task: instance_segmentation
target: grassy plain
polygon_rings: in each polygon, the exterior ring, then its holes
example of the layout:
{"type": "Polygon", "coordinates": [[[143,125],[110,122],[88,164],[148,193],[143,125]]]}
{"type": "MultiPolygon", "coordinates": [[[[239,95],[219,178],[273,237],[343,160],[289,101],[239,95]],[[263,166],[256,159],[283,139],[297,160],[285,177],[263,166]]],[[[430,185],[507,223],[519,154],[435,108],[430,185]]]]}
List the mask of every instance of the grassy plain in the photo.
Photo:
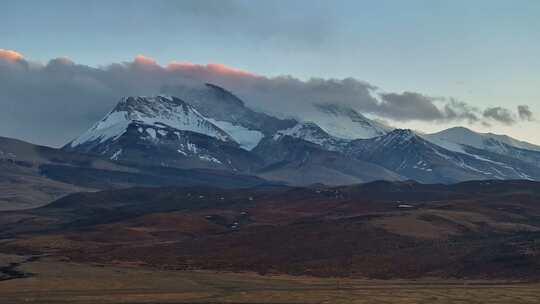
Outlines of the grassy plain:
{"type": "MultiPolygon", "coordinates": [[[[330,303],[334,304],[347,303],[467,303],[540,303],[540,284],[515,282],[487,281],[456,281],[435,279],[409,280],[373,280],[318,278],[302,276],[263,276],[251,273],[233,273],[201,271],[169,271],[133,266],[93,265],[74,263],[53,258],[42,258],[36,261],[23,263],[16,269],[25,273],[32,273],[32,277],[0,281],[0,302],[7,304],[32,303],[48,304],[59,303],[94,304],[139,303],[195,303],[206,304],[229,303],[256,304],[287,303],[330,303]]],[[[21,261],[15,257],[3,257],[4,261],[21,261]]]]}

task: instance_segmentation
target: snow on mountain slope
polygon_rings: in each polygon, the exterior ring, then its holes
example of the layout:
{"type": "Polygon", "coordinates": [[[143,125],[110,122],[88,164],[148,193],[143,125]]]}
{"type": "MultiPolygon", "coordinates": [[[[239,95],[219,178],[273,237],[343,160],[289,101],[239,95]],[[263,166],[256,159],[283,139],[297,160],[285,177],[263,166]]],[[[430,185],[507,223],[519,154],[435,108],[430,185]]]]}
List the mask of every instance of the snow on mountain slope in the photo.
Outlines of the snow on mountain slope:
{"type": "Polygon", "coordinates": [[[237,97],[225,89],[209,84],[185,90],[182,98],[164,96],[123,98],[113,110],[86,132],[65,146],[64,150],[98,155],[114,160],[165,167],[220,169],[251,173],[266,169],[281,177],[301,167],[314,177],[332,173],[336,176],[342,173],[356,180],[370,180],[363,170],[378,177],[409,178],[424,182],[455,182],[474,179],[540,179],[540,147],[499,135],[477,133],[464,128],[456,128],[433,134],[421,135],[409,130],[395,130],[367,118],[353,109],[335,104],[316,104],[311,111],[303,115],[301,123],[291,119],[285,120],[251,110],[237,97]]]}
{"type": "Polygon", "coordinates": [[[264,136],[271,136],[278,130],[292,127],[297,121],[277,118],[264,113],[254,111],[245,105],[241,99],[229,91],[223,88],[213,84],[206,83],[199,85],[182,85],[166,88],[167,91],[187,102],[191,105],[211,122],[225,131],[240,144],[241,147],[246,150],[252,150],[262,140],[264,136]]]}
{"type": "Polygon", "coordinates": [[[289,136],[294,138],[298,138],[318,145],[329,151],[338,151],[342,150],[345,145],[349,142],[346,140],[332,136],[326,132],[316,124],[311,122],[301,122],[291,128],[279,131],[274,135],[274,139],[278,139],[284,136],[289,136]]]}
{"type": "Polygon", "coordinates": [[[449,129],[433,134],[422,135],[425,139],[448,150],[484,158],[492,156],[486,156],[485,153],[493,153],[521,160],[540,167],[540,147],[529,143],[517,140],[505,135],[499,135],[488,133],[478,133],[463,127],[459,127],[449,129]]]}
{"type": "Polygon", "coordinates": [[[261,132],[256,130],[252,130],[237,124],[235,124],[225,121],[219,121],[209,118],[206,119],[229,134],[240,146],[242,148],[249,151],[256,147],[260,141],[264,138],[264,134],[261,132]]]}
{"type": "Polygon", "coordinates": [[[488,150],[497,153],[503,153],[506,151],[505,144],[517,148],[540,152],[540,147],[526,142],[520,141],[505,135],[500,135],[489,133],[478,133],[463,127],[455,127],[436,133],[424,135],[424,138],[450,150],[459,152],[463,152],[463,145],[465,145],[480,149],[488,150]]]}
{"type": "Polygon", "coordinates": [[[355,158],[374,163],[412,179],[423,182],[454,182],[477,179],[540,179],[540,168],[533,166],[526,162],[488,151],[469,153],[450,150],[426,140],[411,130],[394,130],[386,135],[376,138],[352,141],[348,147],[346,153],[355,158]]]}
{"type": "Polygon", "coordinates": [[[313,122],[320,126],[323,130],[336,137],[352,140],[353,139],[364,139],[371,138],[383,135],[391,131],[391,128],[375,121],[369,119],[351,108],[346,107],[334,104],[315,104],[314,107],[315,111],[306,114],[304,120],[313,122]]]}
{"type": "Polygon", "coordinates": [[[253,151],[265,161],[265,166],[257,172],[260,177],[272,180],[282,180],[294,185],[308,185],[316,183],[322,183],[330,185],[362,183],[377,180],[399,180],[403,178],[399,175],[375,164],[351,158],[338,151],[331,151],[323,147],[326,141],[318,141],[319,137],[312,134],[300,125],[285,132],[272,137],[265,137],[253,151]],[[319,142],[318,144],[305,140],[304,138],[319,142]]]}
{"type": "Polygon", "coordinates": [[[241,147],[252,148],[260,140],[262,134],[229,123],[219,122],[209,119],[202,115],[192,106],[186,102],[175,97],[158,96],[156,97],[131,97],[123,98],[114,109],[101,120],[81,136],[65,146],[63,150],[98,155],[112,160],[166,167],[224,169],[234,171],[248,171],[257,166],[258,158],[241,147]],[[222,126],[226,131],[218,126],[222,126]]]}
{"type": "Polygon", "coordinates": [[[148,125],[159,126],[166,126],[175,129],[185,131],[190,131],[207,135],[226,142],[234,140],[227,133],[209,121],[190,105],[175,97],[157,96],[155,97],[131,97],[123,98],[113,110],[109,113],[100,121],[82,135],[68,144],[72,148],[89,143],[102,143],[108,140],[113,140],[125,133],[130,123],[136,122],[148,125]]]}
{"type": "Polygon", "coordinates": [[[207,118],[211,118],[217,122],[227,122],[238,128],[238,126],[251,131],[258,131],[268,136],[273,135],[276,131],[289,128],[296,124],[296,120],[286,119],[280,119],[264,113],[257,112],[246,106],[244,102],[238,97],[229,91],[216,85],[207,83],[203,85],[177,86],[166,89],[175,96],[177,96],[191,105],[207,118]]]}
{"type": "MultiPolygon", "coordinates": [[[[166,88],[169,92],[187,102],[215,124],[227,132],[248,151],[255,147],[263,137],[253,131],[257,131],[266,136],[271,136],[288,129],[295,128],[298,122],[292,119],[280,119],[264,113],[256,112],[246,106],[242,100],[228,90],[212,84],[180,86],[166,88]]],[[[353,109],[335,104],[315,104],[311,111],[300,113],[299,120],[316,124],[325,132],[334,137],[348,140],[362,138],[370,138],[386,134],[393,129],[377,122],[370,120],[353,109]]]]}

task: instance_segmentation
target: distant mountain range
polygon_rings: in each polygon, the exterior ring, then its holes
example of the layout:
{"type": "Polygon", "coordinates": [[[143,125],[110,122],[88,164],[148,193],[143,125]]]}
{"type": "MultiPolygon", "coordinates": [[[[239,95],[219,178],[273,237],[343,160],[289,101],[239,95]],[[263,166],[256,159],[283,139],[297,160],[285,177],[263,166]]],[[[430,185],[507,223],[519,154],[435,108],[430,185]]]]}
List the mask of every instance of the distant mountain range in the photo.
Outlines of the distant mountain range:
{"type": "Polygon", "coordinates": [[[116,107],[91,129],[65,146],[63,150],[94,154],[111,159],[178,168],[204,168],[223,169],[301,185],[308,183],[347,184],[383,179],[400,180],[413,179],[421,182],[448,183],[479,179],[540,179],[540,147],[500,135],[477,133],[465,128],[455,128],[432,134],[418,134],[409,130],[396,130],[367,118],[353,109],[334,104],[315,104],[308,121],[282,119],[251,110],[235,94],[215,85],[207,84],[200,87],[191,87],[177,92],[179,96],[129,97],[122,99],[116,107]]]}
{"type": "MultiPolygon", "coordinates": [[[[540,147],[502,135],[478,133],[465,128],[454,128],[433,134],[422,134],[409,130],[394,129],[370,119],[351,108],[335,104],[316,104],[305,120],[284,119],[250,109],[242,100],[224,88],[211,84],[177,90],[174,96],[136,96],[122,98],[114,108],[88,130],[59,150],[41,147],[38,151],[54,151],[54,160],[40,156],[40,161],[31,160],[37,176],[45,176],[63,184],[94,189],[108,188],[97,176],[115,185],[152,185],[152,175],[158,185],[174,184],[179,181],[174,175],[175,170],[189,170],[221,175],[230,174],[250,180],[245,185],[268,181],[293,185],[327,184],[332,185],[363,183],[378,180],[414,180],[426,183],[452,183],[470,180],[513,179],[540,180],[540,147]],[[93,178],[74,178],[75,172],[67,172],[83,166],[86,173],[90,170],[102,170],[98,175],[94,172],[93,178]],[[106,168],[95,168],[95,163],[108,164],[106,168]],[[133,178],[135,172],[147,177],[133,178]],[[83,164],[72,162],[76,159],[84,159],[83,164]],[[117,174],[122,171],[122,178],[117,174]]],[[[9,149],[8,138],[0,142],[0,161],[12,160],[10,166],[21,160],[20,149],[9,149]]],[[[219,186],[219,179],[212,179],[211,185],[219,186]]]]}

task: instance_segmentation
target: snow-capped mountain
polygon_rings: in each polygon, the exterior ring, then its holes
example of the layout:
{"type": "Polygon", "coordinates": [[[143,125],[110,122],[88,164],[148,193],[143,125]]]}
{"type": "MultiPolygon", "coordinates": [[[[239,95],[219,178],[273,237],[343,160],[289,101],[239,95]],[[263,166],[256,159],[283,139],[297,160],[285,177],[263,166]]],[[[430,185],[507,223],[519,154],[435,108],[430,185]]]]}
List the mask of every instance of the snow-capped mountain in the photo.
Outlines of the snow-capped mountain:
{"type": "MultiPolygon", "coordinates": [[[[108,113],[105,117],[86,132],[79,137],[68,144],[72,148],[76,148],[82,146],[86,146],[83,149],[91,150],[93,146],[107,141],[116,139],[126,132],[129,125],[134,122],[158,128],[171,128],[184,131],[190,131],[207,135],[226,142],[233,140],[226,132],[210,122],[189,104],[175,97],[158,96],[154,97],[131,97],[123,98],[112,111],[108,113]]],[[[148,131],[150,136],[155,137],[156,135],[153,128],[148,131]]]]}
{"type": "Polygon", "coordinates": [[[224,130],[240,144],[244,149],[249,150],[253,149],[260,141],[263,137],[273,135],[276,131],[289,128],[296,124],[296,120],[279,119],[264,113],[256,112],[246,106],[244,102],[234,94],[223,88],[216,85],[207,83],[203,85],[178,86],[169,88],[167,90],[191,105],[198,111],[214,124],[224,130]]]}
{"type": "MultiPolygon", "coordinates": [[[[300,124],[298,128],[294,128],[285,132],[291,135],[281,134],[263,139],[259,145],[252,151],[264,161],[265,166],[258,171],[258,175],[266,179],[284,181],[293,185],[306,185],[318,183],[333,185],[362,183],[377,180],[400,180],[404,177],[378,165],[360,160],[351,158],[344,154],[335,150],[330,150],[322,146],[327,142],[325,137],[321,138],[313,134],[308,126],[300,124]],[[314,143],[317,140],[320,144],[314,143]]],[[[346,141],[339,144],[346,144],[346,141]]]]}
{"type": "Polygon", "coordinates": [[[455,127],[432,134],[423,135],[423,137],[429,141],[446,149],[457,152],[472,155],[482,155],[486,151],[514,158],[540,166],[540,147],[526,142],[520,141],[505,135],[500,135],[489,133],[479,133],[463,127],[455,127]]]}
{"type": "Polygon", "coordinates": [[[352,108],[335,104],[324,103],[326,104],[314,104],[314,111],[307,113],[306,114],[305,120],[314,122],[325,131],[333,136],[344,139],[352,140],[355,139],[364,139],[371,138],[383,135],[391,131],[393,129],[376,121],[369,119],[352,108]]]}
{"type": "Polygon", "coordinates": [[[459,151],[460,146],[471,146],[480,149],[490,150],[490,151],[503,154],[505,151],[505,146],[511,146],[517,148],[540,152],[540,146],[535,145],[515,139],[506,135],[501,135],[490,133],[479,133],[464,127],[454,127],[440,132],[426,135],[424,137],[429,140],[442,146],[447,145],[447,148],[451,150],[455,149],[459,151]]]}
{"type": "Polygon", "coordinates": [[[402,130],[398,129],[379,137],[363,140],[355,140],[349,145],[347,153],[352,157],[377,164],[406,177],[422,182],[453,182],[477,179],[540,179],[540,168],[533,166],[528,163],[519,160],[488,152],[484,153],[484,157],[449,150],[426,140],[410,130],[402,130]]]}
{"type": "Polygon", "coordinates": [[[349,141],[331,135],[326,132],[320,127],[316,124],[311,122],[300,122],[291,128],[283,130],[278,131],[274,136],[274,140],[278,140],[285,136],[289,136],[295,138],[302,139],[302,140],[316,144],[327,150],[332,151],[340,151],[347,145],[349,141]]]}
{"type": "Polygon", "coordinates": [[[234,170],[251,167],[255,161],[251,154],[247,153],[233,137],[201,114],[192,106],[184,101],[175,97],[158,96],[154,97],[131,97],[123,98],[112,111],[85,133],[65,146],[63,150],[101,155],[114,160],[122,160],[146,164],[176,167],[200,167],[223,168],[234,170]]]}
{"type": "Polygon", "coordinates": [[[540,179],[540,147],[500,135],[477,133],[464,128],[455,128],[432,134],[418,134],[409,130],[394,130],[368,118],[350,108],[332,104],[318,104],[299,121],[278,118],[251,110],[236,96],[223,88],[210,84],[200,86],[176,87],[172,89],[181,96],[131,97],[123,98],[114,109],[87,131],[65,146],[64,150],[98,155],[111,160],[163,167],[190,168],[212,168],[256,175],[293,184],[328,183],[356,183],[379,179],[413,179],[421,182],[446,183],[479,179],[540,179]]]}

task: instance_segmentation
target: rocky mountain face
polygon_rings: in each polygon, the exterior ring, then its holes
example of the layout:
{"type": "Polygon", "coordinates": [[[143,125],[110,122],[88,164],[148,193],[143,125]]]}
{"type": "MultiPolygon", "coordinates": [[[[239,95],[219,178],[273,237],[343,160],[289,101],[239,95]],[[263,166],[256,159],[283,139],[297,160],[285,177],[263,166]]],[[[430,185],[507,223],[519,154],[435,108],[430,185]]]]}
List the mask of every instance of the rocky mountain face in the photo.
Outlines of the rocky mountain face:
{"type": "Polygon", "coordinates": [[[290,137],[302,140],[317,145],[326,150],[331,151],[341,151],[349,144],[349,140],[342,139],[331,135],[325,131],[320,127],[316,124],[312,122],[300,122],[291,128],[277,131],[275,135],[273,136],[273,140],[279,140],[285,137],[290,137]]]}
{"type": "Polygon", "coordinates": [[[504,136],[477,133],[464,128],[456,128],[433,134],[418,134],[409,130],[395,130],[364,116],[353,109],[334,104],[314,104],[315,111],[308,115],[312,120],[281,119],[249,109],[243,101],[226,89],[210,84],[174,89],[175,96],[138,97],[123,98],[113,110],[80,137],[67,144],[62,150],[91,154],[111,160],[171,168],[193,168],[216,169],[245,174],[255,175],[296,185],[317,183],[336,184],[349,184],[383,179],[390,180],[414,180],[431,183],[450,183],[468,180],[501,179],[519,179],[540,180],[540,147],[504,136]]]}
{"type": "Polygon", "coordinates": [[[531,165],[522,161],[486,151],[483,153],[484,157],[447,150],[424,139],[411,130],[394,130],[386,135],[372,139],[352,141],[347,152],[352,157],[380,165],[399,174],[421,182],[432,183],[440,182],[449,183],[466,180],[501,179],[540,179],[540,168],[531,165]]]}
{"type": "Polygon", "coordinates": [[[255,147],[259,140],[264,136],[272,135],[276,132],[294,126],[297,122],[292,119],[281,119],[262,113],[254,111],[245,105],[243,101],[235,95],[222,87],[207,83],[202,86],[194,86],[178,87],[170,89],[174,95],[192,105],[203,115],[210,120],[233,136],[238,142],[247,141],[253,143],[245,148],[251,149],[255,147]],[[250,141],[247,137],[251,137],[250,141]]]}
{"type": "MultiPolygon", "coordinates": [[[[104,158],[100,154],[92,155],[40,146],[13,139],[0,137],[0,211],[26,209],[38,207],[71,193],[85,191],[92,191],[141,186],[211,186],[225,188],[236,188],[275,185],[257,177],[244,174],[234,170],[212,170],[209,166],[205,167],[206,161],[200,161],[201,166],[194,168],[187,161],[183,168],[168,166],[161,165],[157,156],[167,154],[151,155],[156,148],[148,143],[149,147],[129,144],[123,146],[132,148],[126,150],[126,160],[104,158]]],[[[210,137],[191,132],[193,142],[199,141],[208,146],[210,137]]],[[[236,152],[249,153],[234,146],[234,153],[230,152],[235,161],[243,155],[236,152]]],[[[128,129],[125,139],[137,138],[129,134],[138,131],[138,126],[134,125],[128,129]]],[[[121,140],[111,147],[116,148],[123,144],[121,140]]],[[[251,161],[237,160],[242,165],[251,161]]],[[[247,158],[254,158],[250,153],[247,158]]]]}
{"type": "Polygon", "coordinates": [[[424,135],[424,138],[433,143],[452,151],[479,156],[482,157],[486,151],[521,160],[532,164],[536,166],[540,166],[540,147],[526,142],[520,141],[504,135],[498,135],[490,133],[478,133],[463,127],[455,127],[432,134],[424,135]]]}
{"type": "Polygon", "coordinates": [[[292,185],[307,185],[321,183],[332,185],[355,184],[368,182],[376,180],[401,180],[403,177],[379,165],[352,158],[338,151],[341,147],[329,150],[320,145],[301,138],[288,135],[281,135],[265,139],[252,151],[265,161],[265,166],[258,171],[259,176],[269,180],[284,181],[292,185]]]}
{"type": "Polygon", "coordinates": [[[215,168],[228,169],[234,171],[249,171],[256,163],[257,159],[244,148],[249,148],[236,141],[231,135],[201,114],[191,105],[176,97],[156,96],[158,97],[130,97],[122,99],[115,108],[100,121],[80,137],[65,146],[64,150],[94,154],[106,157],[112,160],[120,160],[159,166],[186,168],[215,168]]]}

